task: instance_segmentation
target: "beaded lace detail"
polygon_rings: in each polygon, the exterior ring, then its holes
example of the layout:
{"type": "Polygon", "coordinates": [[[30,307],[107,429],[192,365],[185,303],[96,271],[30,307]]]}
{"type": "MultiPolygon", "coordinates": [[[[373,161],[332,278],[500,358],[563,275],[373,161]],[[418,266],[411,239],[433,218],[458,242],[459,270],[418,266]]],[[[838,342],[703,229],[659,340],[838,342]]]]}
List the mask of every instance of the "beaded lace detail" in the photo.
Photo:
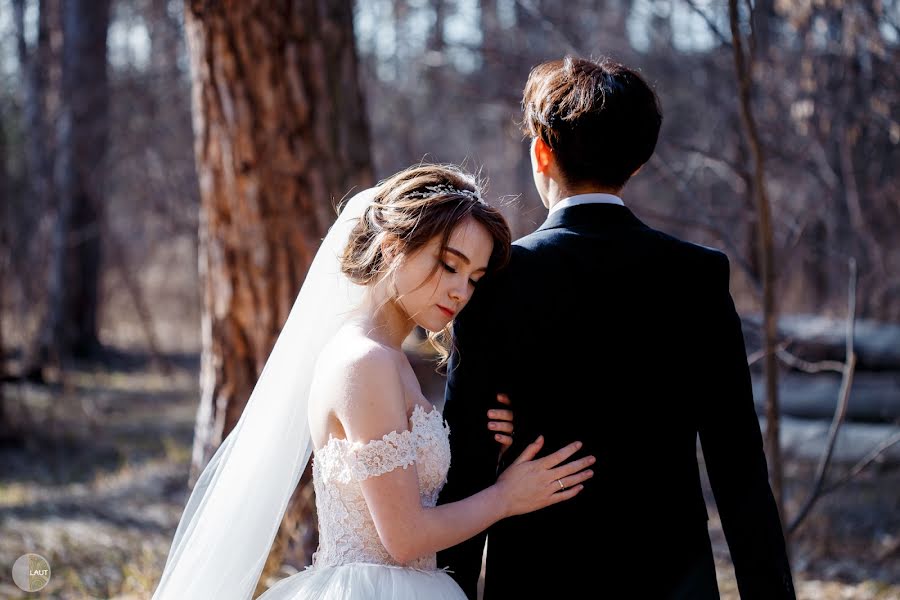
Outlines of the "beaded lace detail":
{"type": "MultiPolygon", "coordinates": [[[[313,566],[332,566],[359,562],[398,566],[396,562],[382,545],[359,484],[361,480],[383,474],[398,468],[407,468],[415,462],[422,506],[434,508],[439,493],[445,483],[450,462],[449,430],[437,408],[427,412],[418,404],[410,417],[411,430],[387,433],[382,439],[364,443],[332,438],[316,452],[313,461],[313,474],[319,529],[319,547],[313,558],[313,566]]],[[[403,566],[426,570],[436,570],[436,555],[430,554],[403,566]]]]}

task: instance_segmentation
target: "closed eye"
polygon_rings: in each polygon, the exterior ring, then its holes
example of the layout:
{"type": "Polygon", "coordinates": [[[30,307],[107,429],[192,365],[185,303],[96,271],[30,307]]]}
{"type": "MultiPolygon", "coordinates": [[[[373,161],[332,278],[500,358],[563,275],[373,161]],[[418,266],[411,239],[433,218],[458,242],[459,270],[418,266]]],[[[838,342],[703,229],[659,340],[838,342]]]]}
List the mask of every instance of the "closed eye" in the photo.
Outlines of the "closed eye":
{"type": "MultiPolygon", "coordinates": [[[[445,262],[441,261],[443,268],[447,271],[455,275],[458,271],[445,262]]],[[[469,283],[474,287],[478,285],[478,281],[469,278],[469,283]]]]}

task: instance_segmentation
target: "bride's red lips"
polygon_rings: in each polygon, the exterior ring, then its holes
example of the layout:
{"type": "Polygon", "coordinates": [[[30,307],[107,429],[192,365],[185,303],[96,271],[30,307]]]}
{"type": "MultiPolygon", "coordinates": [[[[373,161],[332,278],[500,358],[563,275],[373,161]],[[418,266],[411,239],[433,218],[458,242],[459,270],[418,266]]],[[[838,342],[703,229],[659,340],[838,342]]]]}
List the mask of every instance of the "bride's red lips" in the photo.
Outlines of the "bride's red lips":
{"type": "Polygon", "coordinates": [[[438,308],[444,312],[447,316],[452,318],[455,314],[455,312],[441,305],[437,305],[438,308]]]}

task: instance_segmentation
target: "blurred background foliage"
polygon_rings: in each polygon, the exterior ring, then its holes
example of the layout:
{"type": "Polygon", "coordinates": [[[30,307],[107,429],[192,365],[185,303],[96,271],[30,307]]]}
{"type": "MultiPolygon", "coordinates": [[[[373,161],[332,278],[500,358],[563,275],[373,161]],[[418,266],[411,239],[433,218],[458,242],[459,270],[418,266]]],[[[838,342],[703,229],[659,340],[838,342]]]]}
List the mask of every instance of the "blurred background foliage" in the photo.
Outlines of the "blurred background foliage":
{"type": "MultiPolygon", "coordinates": [[[[297,184],[297,211],[262,214],[269,232],[299,225],[309,247],[344,194],[422,160],[459,163],[480,173],[519,237],[535,229],[547,214],[533,189],[527,143],[517,127],[522,87],[532,65],[567,54],[612,58],[639,68],[660,95],[665,119],[656,154],[624,191],[624,200],[646,223],[694,242],[722,248],[733,261],[732,290],[742,316],[762,413],[764,392],[758,367],[763,280],[757,249],[759,220],[754,198],[753,150],[742,127],[728,5],[714,0],[350,0],[318,3],[211,3],[170,0],[0,0],[0,434],[0,563],[11,565],[22,552],[35,551],[50,559],[55,597],[147,597],[163,561],[187,492],[187,474],[202,465],[200,401],[229,381],[228,363],[201,376],[206,357],[243,356],[246,374],[230,393],[239,397],[252,381],[306,269],[302,260],[290,267],[260,336],[239,345],[215,328],[216,274],[236,279],[247,270],[216,243],[221,212],[213,205],[218,147],[210,142],[230,120],[227,101],[219,118],[204,107],[203,94],[229,77],[251,87],[247,97],[268,98],[259,89],[305,77],[344,72],[350,52],[357,85],[334,84],[331,96],[360,92],[365,118],[345,125],[339,153],[302,139],[305,120],[297,116],[298,139],[288,145],[297,184]],[[315,171],[351,155],[327,184],[317,185],[296,164],[315,171]],[[235,18],[216,30],[217,11],[235,18]],[[303,10],[323,6],[315,22],[303,10]],[[205,81],[204,67],[222,67],[205,81]],[[325,41],[307,48],[307,37],[325,41]]],[[[857,361],[824,487],[829,491],[792,538],[794,563],[803,597],[900,597],[900,517],[897,436],[900,396],[900,129],[900,3],[896,0],[757,0],[738,3],[738,23],[752,78],[751,103],[765,160],[764,177],[772,212],[785,456],[785,511],[795,515],[813,490],[846,367],[846,319],[854,317],[857,361]],[[857,267],[854,314],[847,314],[851,260],[857,267]]],[[[302,566],[315,540],[307,498],[283,551],[286,573],[302,566]]],[[[735,596],[723,539],[714,517],[711,523],[726,598],[735,596]]],[[[442,381],[427,362],[416,362],[427,394],[440,403],[442,381]]],[[[261,160],[243,168],[252,175],[269,167],[260,137],[247,136],[261,160]]],[[[0,570],[0,596],[18,595],[6,568],[0,570]]],[[[296,114],[299,101],[281,106],[276,93],[271,113],[296,114]]],[[[329,118],[307,126],[332,131],[329,118]]]]}

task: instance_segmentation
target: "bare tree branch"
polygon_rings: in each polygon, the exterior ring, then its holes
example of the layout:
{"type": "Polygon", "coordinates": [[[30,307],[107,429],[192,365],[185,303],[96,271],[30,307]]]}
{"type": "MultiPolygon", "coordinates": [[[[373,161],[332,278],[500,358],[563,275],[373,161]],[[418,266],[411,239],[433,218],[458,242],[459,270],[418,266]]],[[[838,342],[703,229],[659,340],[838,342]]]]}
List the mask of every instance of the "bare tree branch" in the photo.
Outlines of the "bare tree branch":
{"type": "Polygon", "coordinates": [[[783,485],[779,429],[779,415],[776,359],[775,352],[777,325],[775,290],[776,281],[771,206],[765,183],[764,155],[751,105],[752,71],[752,55],[745,55],[738,18],[737,0],[729,0],[729,17],[733,46],[733,53],[737,83],[741,119],[754,164],[753,192],[758,216],[758,252],[762,284],[763,326],[764,347],[766,351],[765,362],[766,397],[766,443],[773,493],[783,520],[783,485]]]}
{"type": "Polygon", "coordinates": [[[822,490],[820,497],[829,494],[850,481],[858,475],[885,452],[893,446],[900,442],[900,432],[896,432],[878,444],[863,458],[843,476],[822,490]]]}
{"type": "Polygon", "coordinates": [[[717,26],[711,17],[703,10],[697,6],[693,0],[684,0],[687,6],[696,14],[702,18],[710,30],[725,47],[732,47],[732,42],[717,26]]]}
{"type": "Polygon", "coordinates": [[[842,362],[829,360],[814,362],[808,362],[790,353],[783,348],[779,348],[776,353],[778,359],[788,366],[809,373],[818,373],[826,371],[833,371],[843,373],[846,368],[846,364],[842,362]]]}
{"type": "MultiPolygon", "coordinates": [[[[739,267],[753,287],[758,296],[762,296],[762,288],[760,283],[749,263],[743,255],[743,252],[725,230],[710,220],[698,215],[690,218],[661,212],[646,208],[642,208],[641,212],[660,221],[700,228],[715,236],[729,251],[729,258],[739,267]]],[[[686,183],[659,154],[655,153],[650,159],[651,163],[657,168],[659,173],[676,185],[681,193],[691,193],[686,183]]]]}
{"type": "Polygon", "coordinates": [[[748,21],[750,28],[748,39],[749,52],[751,56],[756,56],[757,52],[757,34],[754,11],[754,6],[752,0],[745,0],[745,4],[748,15],[748,21]]]}
{"type": "Polygon", "coordinates": [[[172,374],[172,366],[161,350],[152,315],[136,277],[129,268],[125,259],[126,255],[125,248],[112,228],[106,223],[105,230],[105,238],[112,248],[111,256],[112,262],[122,280],[136,310],[152,358],[164,375],[172,374]]]}
{"type": "MultiPolygon", "coordinates": [[[[752,353],[747,357],[748,366],[751,366],[757,362],[765,357],[767,353],[765,348],[762,348],[752,353]]],[[[790,342],[789,341],[785,341],[775,347],[776,352],[783,350],[790,342]]]]}
{"type": "Polygon", "coordinates": [[[812,488],[806,500],[788,527],[787,533],[788,537],[795,531],[809,513],[815,503],[821,496],[827,471],[833,452],[839,430],[845,418],[857,360],[854,345],[856,310],[856,299],[857,269],[855,259],[850,259],[849,264],[848,318],[846,340],[846,359],[844,367],[839,400],[828,436],[826,446],[819,463],[812,488]]]}
{"type": "Polygon", "coordinates": [[[564,46],[566,51],[583,57],[586,53],[581,52],[563,31],[540,11],[540,10],[535,4],[533,0],[516,0],[516,3],[540,23],[549,32],[559,39],[564,46]]]}
{"type": "Polygon", "coordinates": [[[667,141],[671,147],[682,152],[693,153],[703,157],[707,161],[719,164],[725,167],[741,180],[749,185],[751,181],[752,177],[751,173],[744,168],[738,163],[727,159],[722,156],[720,152],[716,152],[702,148],[693,144],[676,141],[667,141]]]}

